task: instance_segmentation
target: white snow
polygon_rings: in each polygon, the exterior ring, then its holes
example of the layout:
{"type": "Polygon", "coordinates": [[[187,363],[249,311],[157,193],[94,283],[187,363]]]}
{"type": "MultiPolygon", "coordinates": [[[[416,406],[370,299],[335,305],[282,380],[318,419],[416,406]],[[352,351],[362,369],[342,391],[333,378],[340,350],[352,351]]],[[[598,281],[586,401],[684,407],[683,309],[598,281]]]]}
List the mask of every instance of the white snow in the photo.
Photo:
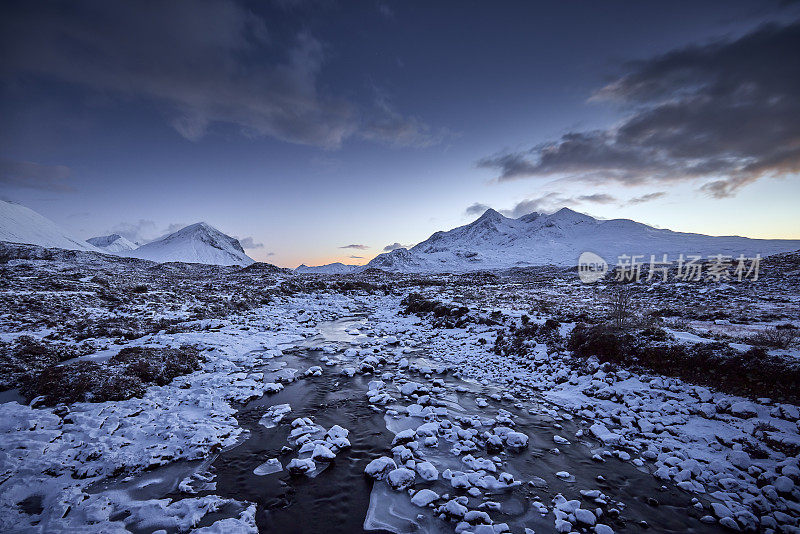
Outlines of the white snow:
{"type": "Polygon", "coordinates": [[[116,254],[124,253],[136,249],[137,245],[126,238],[117,234],[106,235],[87,239],[87,242],[92,245],[109,253],[116,254]]]}
{"type": "Polygon", "coordinates": [[[413,497],[411,498],[411,502],[417,506],[422,507],[427,506],[439,498],[438,494],[430,489],[424,488],[415,493],[413,497]]]}
{"type": "Polygon", "coordinates": [[[25,206],[5,201],[0,199],[0,241],[37,245],[48,248],[102,252],[100,249],[74,236],[68,231],[62,228],[52,221],[25,206]]]}
{"type": "Polygon", "coordinates": [[[382,456],[371,461],[365,468],[365,473],[371,477],[381,479],[387,476],[392,471],[397,468],[397,466],[393,459],[385,456],[382,456]]]}

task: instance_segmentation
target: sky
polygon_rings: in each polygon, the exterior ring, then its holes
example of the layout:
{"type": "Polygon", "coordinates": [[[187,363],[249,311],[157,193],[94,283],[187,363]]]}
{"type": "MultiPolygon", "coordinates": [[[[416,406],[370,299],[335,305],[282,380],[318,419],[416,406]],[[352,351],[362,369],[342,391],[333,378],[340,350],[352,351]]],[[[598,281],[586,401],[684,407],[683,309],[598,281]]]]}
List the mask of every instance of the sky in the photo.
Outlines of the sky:
{"type": "Polygon", "coordinates": [[[24,204],[85,238],[117,232],[141,243],[202,220],[241,240],[251,258],[290,267],[338,262],[362,264],[385,250],[424,241],[431,233],[469,223],[490,206],[512,217],[567,207],[601,218],[627,218],[670,230],[764,238],[800,238],[800,61],[800,1],[716,1],[424,2],[392,0],[350,2],[329,0],[117,2],[79,0],[72,2],[7,1],[0,5],[0,198],[24,204]]]}

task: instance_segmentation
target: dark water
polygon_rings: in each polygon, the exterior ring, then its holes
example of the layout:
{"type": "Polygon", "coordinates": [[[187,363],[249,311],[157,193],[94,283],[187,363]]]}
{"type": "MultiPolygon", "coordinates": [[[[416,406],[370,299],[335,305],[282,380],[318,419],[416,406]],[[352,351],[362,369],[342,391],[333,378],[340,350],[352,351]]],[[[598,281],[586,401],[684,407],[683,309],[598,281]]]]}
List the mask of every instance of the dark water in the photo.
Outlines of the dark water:
{"type": "MultiPolygon", "coordinates": [[[[357,323],[355,318],[320,324],[323,334],[307,343],[305,349],[268,361],[262,370],[276,375],[282,366],[303,371],[314,364],[323,366],[323,376],[297,379],[279,392],[249,402],[240,407],[236,420],[250,433],[243,442],[203,464],[183,462],[144,475],[156,479],[143,485],[148,491],[137,498],[160,496],[183,497],[174,490],[187,472],[209,470],[217,485],[197,494],[211,494],[257,503],[256,521],[261,532],[284,533],[363,532],[371,501],[370,526],[382,526],[398,532],[451,532],[455,525],[433,517],[431,510],[412,506],[407,493],[391,491],[383,481],[374,483],[363,474],[368,461],[390,453],[394,430],[418,426],[423,419],[402,416],[390,418],[368,406],[366,392],[374,375],[347,377],[340,374],[341,366],[325,366],[318,360],[325,354],[318,348],[328,341],[342,342],[353,337],[343,331],[357,323]],[[348,429],[352,447],[338,453],[335,461],[313,477],[292,477],[286,470],[260,477],[252,471],[270,458],[278,458],[284,466],[296,455],[296,450],[281,453],[295,417],[311,417],[315,423],[327,429],[336,424],[348,429]],[[290,403],[292,410],[277,427],[267,429],[259,423],[268,406],[290,403]]],[[[601,520],[618,532],[721,532],[720,527],[704,525],[688,513],[691,497],[670,485],[664,490],[652,475],[613,457],[600,464],[591,460],[592,450],[600,447],[597,443],[576,440],[577,422],[554,418],[535,401],[523,403],[521,410],[508,403],[487,399],[490,405],[481,409],[475,403],[476,396],[484,397],[493,390],[446,375],[435,375],[444,381],[447,392],[437,397],[448,407],[448,417],[479,415],[487,419],[503,409],[515,414],[516,430],[529,435],[529,447],[520,453],[501,453],[502,469],[523,482],[539,477],[547,483],[543,489],[524,484],[508,492],[488,496],[502,506],[501,512],[489,512],[495,522],[507,522],[517,533],[525,526],[539,533],[555,531],[552,512],[543,518],[530,503],[537,498],[549,508],[553,497],[560,492],[568,499],[579,498],[578,489],[599,489],[612,500],[609,507],[618,507],[621,513],[616,521],[606,517],[601,520]],[[572,443],[562,445],[553,443],[554,433],[566,437],[572,443]],[[568,481],[554,475],[561,470],[573,475],[568,481]],[[648,498],[656,498],[658,506],[648,504],[648,498]],[[454,387],[468,388],[467,392],[457,392],[454,387]],[[561,454],[550,452],[556,446],[561,454]]],[[[438,448],[422,447],[423,456],[440,469],[439,481],[414,485],[416,489],[427,487],[441,494],[464,495],[463,490],[454,491],[440,475],[445,468],[467,471],[467,467],[450,450],[450,444],[442,438],[438,448]]],[[[199,526],[207,525],[218,519],[235,515],[237,511],[225,510],[207,516],[199,526]]],[[[425,363],[421,353],[408,356],[410,360],[425,363]]],[[[408,379],[423,383],[428,379],[411,374],[408,379]]],[[[470,498],[470,508],[475,508],[482,500],[470,498]]],[[[142,488],[140,478],[126,483],[142,488]]],[[[582,507],[594,510],[596,506],[584,500],[582,507]]],[[[399,401],[398,408],[409,401],[399,401]]]]}
{"type": "Polygon", "coordinates": [[[212,466],[217,480],[216,494],[258,503],[257,523],[262,532],[310,533],[317,532],[360,532],[369,502],[371,483],[363,474],[366,464],[387,450],[394,435],[384,426],[383,415],[369,408],[365,394],[369,380],[358,376],[351,379],[334,375],[332,369],[326,368],[323,376],[306,379],[293,383],[277,394],[250,402],[236,415],[241,424],[252,432],[250,438],[240,446],[220,454],[212,466]],[[295,456],[294,452],[282,455],[281,448],[288,445],[287,438],[290,428],[286,421],[307,416],[326,429],[336,424],[348,429],[352,447],[341,452],[329,466],[315,477],[292,477],[287,471],[265,476],[253,475],[253,469],[269,458],[279,458],[284,465],[295,456]],[[293,410],[277,428],[268,429],[258,423],[267,406],[289,402],[293,410]]]}

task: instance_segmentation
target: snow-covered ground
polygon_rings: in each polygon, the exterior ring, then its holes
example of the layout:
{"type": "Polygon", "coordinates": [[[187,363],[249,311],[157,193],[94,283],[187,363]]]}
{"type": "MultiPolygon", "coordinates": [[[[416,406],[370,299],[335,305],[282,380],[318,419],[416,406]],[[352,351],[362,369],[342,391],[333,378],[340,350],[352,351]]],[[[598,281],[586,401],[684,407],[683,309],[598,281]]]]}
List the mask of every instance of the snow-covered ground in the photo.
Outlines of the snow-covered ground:
{"type": "MultiPolygon", "coordinates": [[[[397,278],[308,280],[281,273],[266,274],[229,267],[144,268],[131,259],[102,265],[66,260],[14,260],[2,267],[5,284],[0,290],[3,354],[16,354],[22,334],[43,351],[72,350],[64,365],[86,360],[102,364],[122,347],[198,346],[203,359],[199,369],[162,385],[150,385],[142,398],[50,406],[8,395],[0,408],[0,531],[157,532],[237,532],[280,531],[287,515],[315,510],[323,519],[309,517],[296,531],[341,531],[323,517],[347,517],[366,530],[448,532],[590,532],[637,531],[645,521],[654,532],[741,530],[793,533],[800,522],[800,416],[797,405],[766,398],[743,398],[719,389],[576,357],[557,343],[532,342],[526,355],[498,355],[493,347],[499,334],[509,337],[509,325],[559,318],[558,336],[568,336],[582,312],[592,309],[592,289],[547,276],[522,279],[444,277],[436,279],[397,278]],[[469,311],[458,320],[434,313],[405,314],[403,300],[411,291],[469,311]],[[333,497],[313,497],[327,485],[334,485],[333,497]]],[[[772,314],[756,325],[761,329],[790,320],[798,303],[770,301],[794,285],[768,283],[762,293],[736,288],[710,293],[687,287],[673,299],[724,309],[715,299],[743,298],[772,314]]],[[[697,328],[716,319],[699,320],[668,323],[675,343],[747,342],[740,330],[721,332],[697,328]]],[[[644,289],[644,300],[669,308],[671,288],[644,289]]],[[[23,371],[3,367],[7,379],[24,381],[23,371]]],[[[34,359],[23,360],[36,373],[42,353],[34,359]]]]}

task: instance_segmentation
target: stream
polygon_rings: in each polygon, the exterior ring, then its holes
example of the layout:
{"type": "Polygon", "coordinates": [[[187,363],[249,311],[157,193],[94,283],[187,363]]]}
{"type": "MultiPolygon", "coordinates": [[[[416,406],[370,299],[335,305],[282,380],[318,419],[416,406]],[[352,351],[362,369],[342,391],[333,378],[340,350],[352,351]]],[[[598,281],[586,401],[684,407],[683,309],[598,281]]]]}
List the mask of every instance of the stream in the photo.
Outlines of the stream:
{"type": "MultiPolygon", "coordinates": [[[[553,497],[560,493],[567,499],[581,499],[579,490],[600,489],[607,502],[603,507],[583,498],[582,506],[593,510],[603,508],[601,521],[619,532],[720,532],[720,526],[702,524],[691,506],[691,497],[668,483],[663,486],[643,467],[608,456],[603,463],[591,460],[594,453],[605,450],[601,444],[586,437],[574,437],[582,425],[540,400],[512,401],[491,399],[490,394],[503,392],[457,378],[440,365],[425,358],[424,350],[402,354],[411,364],[399,370],[397,363],[385,363],[373,373],[348,376],[341,371],[361,359],[345,356],[345,349],[358,346],[367,337],[352,330],[365,327],[365,317],[350,317],[318,324],[319,335],[309,339],[298,349],[267,360],[253,354],[268,383],[297,371],[298,379],[287,383],[282,391],[254,399],[240,406],[236,418],[246,431],[240,443],[205,462],[181,462],[143,474],[117,489],[129,492],[131,498],[183,497],[176,487],[188,476],[198,475],[197,495],[216,495],[257,503],[256,521],[260,532],[295,533],[352,532],[453,532],[456,523],[437,518],[432,508],[413,506],[407,491],[395,491],[384,481],[374,481],[365,475],[366,464],[381,456],[392,456],[392,441],[397,431],[416,428],[426,420],[406,413],[413,400],[399,394],[390,379],[382,386],[396,401],[378,408],[368,402],[369,385],[387,371],[425,385],[434,384],[436,405],[447,410],[446,418],[455,421],[490,419],[504,409],[513,417],[514,430],[529,436],[528,447],[518,452],[503,451],[495,454],[501,469],[523,484],[469,498],[469,509],[486,509],[495,523],[506,523],[513,532],[523,532],[525,526],[538,533],[555,532],[553,513],[542,516],[533,502],[538,501],[552,509],[553,497]],[[284,467],[299,454],[288,440],[293,419],[307,416],[326,430],[337,424],[348,430],[351,447],[342,449],[331,463],[319,463],[310,476],[292,476],[284,467]],[[271,429],[260,422],[268,407],[289,404],[292,411],[271,429]],[[270,459],[278,459],[283,469],[260,475],[253,471],[270,459]],[[318,364],[324,370],[320,376],[302,377],[303,371],[318,364]],[[566,437],[570,443],[555,444],[554,435],[566,437]],[[484,500],[491,500],[493,509],[479,507],[484,500]]],[[[414,489],[427,488],[451,498],[468,493],[452,488],[443,471],[469,471],[462,459],[451,451],[452,443],[440,438],[438,446],[421,446],[417,452],[439,470],[439,479],[427,483],[417,478],[414,489]]],[[[232,515],[231,509],[207,515],[198,526],[232,515]]],[[[477,458],[487,453],[481,449],[470,451],[477,458]]]]}

